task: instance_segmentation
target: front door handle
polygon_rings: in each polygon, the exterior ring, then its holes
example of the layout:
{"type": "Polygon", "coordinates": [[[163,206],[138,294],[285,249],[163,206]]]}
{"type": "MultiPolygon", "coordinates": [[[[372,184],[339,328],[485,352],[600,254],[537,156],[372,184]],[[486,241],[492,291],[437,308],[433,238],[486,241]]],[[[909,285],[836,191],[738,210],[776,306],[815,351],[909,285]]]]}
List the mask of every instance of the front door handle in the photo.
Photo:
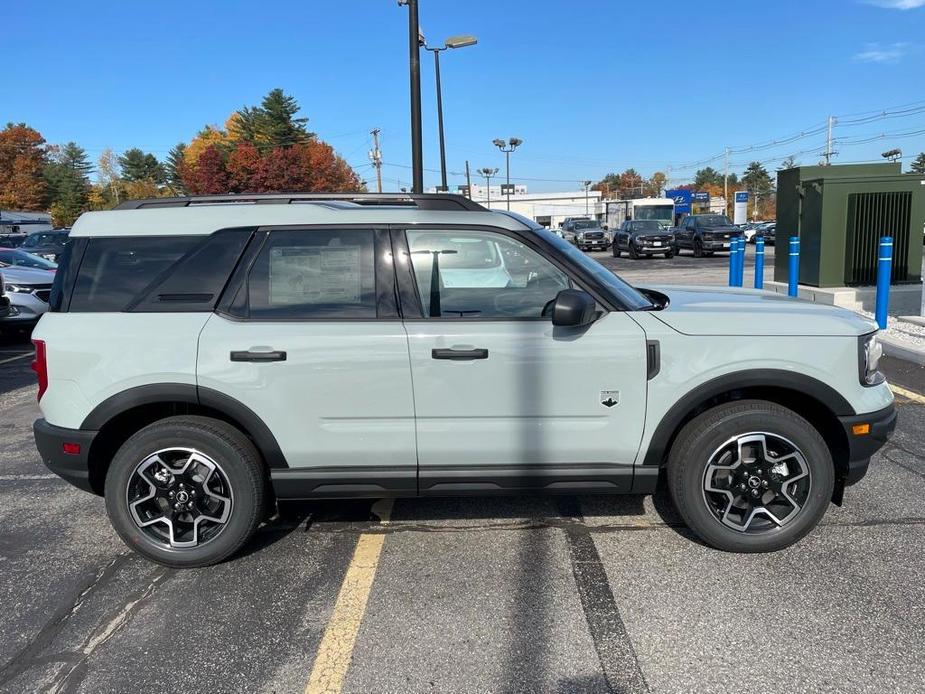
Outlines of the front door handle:
{"type": "Polygon", "coordinates": [[[475,349],[432,349],[432,359],[456,360],[458,361],[469,360],[488,359],[488,350],[483,348],[477,348],[475,349]]]}
{"type": "Polygon", "coordinates": [[[233,362],[267,362],[286,361],[288,354],[284,351],[230,351],[230,360],[233,362]]]}

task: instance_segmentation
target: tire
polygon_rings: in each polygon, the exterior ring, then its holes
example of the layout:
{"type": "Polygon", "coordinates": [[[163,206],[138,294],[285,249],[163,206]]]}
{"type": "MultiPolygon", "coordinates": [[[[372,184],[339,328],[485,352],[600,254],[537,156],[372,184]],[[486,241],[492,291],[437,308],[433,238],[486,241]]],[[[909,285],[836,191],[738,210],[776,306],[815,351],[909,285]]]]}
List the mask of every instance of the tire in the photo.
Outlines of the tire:
{"type": "Polygon", "coordinates": [[[828,448],[818,431],[795,412],[770,402],[758,400],[744,400],[718,406],[696,417],[681,430],[670,450],[667,474],[670,492],[676,507],[689,528],[706,543],[720,550],[745,553],[778,551],[795,543],[812,530],[823,516],[832,497],[835,479],[833,462],[828,448]],[[741,444],[738,437],[744,437],[747,458],[760,449],[763,438],[765,448],[783,459],[783,463],[768,462],[760,455],[749,463],[741,463],[734,452],[741,444]],[[761,493],[753,504],[749,494],[761,493]],[[754,512],[756,504],[767,511],[754,512]],[[792,449],[799,455],[788,456],[787,451],[792,449]],[[766,512],[777,516],[776,522],[766,512]]]}
{"type": "Polygon", "coordinates": [[[636,250],[631,241],[628,246],[628,254],[631,259],[635,260],[639,259],[639,255],[636,250]]]}
{"type": "Polygon", "coordinates": [[[621,257],[621,252],[616,243],[612,246],[612,257],[617,258],[621,257]]]}
{"type": "Polygon", "coordinates": [[[703,257],[704,251],[702,246],[702,242],[698,239],[694,239],[693,244],[693,255],[698,258],[703,257]]]}
{"type": "Polygon", "coordinates": [[[236,428],[222,421],[200,416],[178,416],[164,419],[145,427],[129,438],[115,454],[106,476],[105,489],[106,508],[113,527],[128,546],[152,561],[175,568],[203,567],[220,562],[237,552],[252,536],[264,516],[268,485],[260,456],[251,441],[236,428]],[[188,502],[182,511],[176,512],[169,507],[180,500],[188,502]],[[189,546],[176,547],[176,542],[190,542],[189,546]]]}
{"type": "Polygon", "coordinates": [[[670,249],[665,252],[664,257],[665,259],[669,259],[673,258],[675,254],[673,250],[670,249]]]}

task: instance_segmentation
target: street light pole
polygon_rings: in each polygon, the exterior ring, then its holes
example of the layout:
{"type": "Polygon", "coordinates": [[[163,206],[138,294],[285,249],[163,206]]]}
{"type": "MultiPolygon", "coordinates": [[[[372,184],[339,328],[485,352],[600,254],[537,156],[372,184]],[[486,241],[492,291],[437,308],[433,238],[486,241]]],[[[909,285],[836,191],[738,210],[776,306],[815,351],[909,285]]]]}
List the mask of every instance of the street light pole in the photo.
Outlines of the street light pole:
{"type": "Polygon", "coordinates": [[[512,137],[506,142],[501,139],[497,139],[493,140],[493,144],[498,147],[501,151],[505,153],[506,159],[506,186],[507,210],[510,211],[510,195],[511,191],[510,182],[510,153],[516,150],[518,146],[524,142],[520,139],[512,137]]]}
{"type": "MultiPolygon", "coordinates": [[[[485,167],[478,170],[476,173],[482,176],[486,179],[486,192],[488,209],[491,210],[490,193],[490,179],[498,173],[498,168],[493,168],[485,167]]],[[[471,196],[471,190],[470,192],[470,198],[471,196]]]]}
{"type": "Polygon", "coordinates": [[[409,56],[410,78],[411,132],[411,147],[413,178],[412,193],[423,193],[423,165],[422,142],[421,105],[420,74],[420,56],[419,52],[421,43],[420,36],[418,12],[418,0],[399,0],[399,5],[404,4],[408,6],[409,16],[409,56]]]}
{"type": "Polygon", "coordinates": [[[588,180],[584,180],[579,183],[585,188],[586,215],[590,214],[589,213],[589,192],[592,181],[588,180]]]}
{"type": "Polygon", "coordinates": [[[439,55],[442,50],[460,48],[477,44],[477,39],[473,36],[461,35],[451,37],[446,40],[443,47],[431,47],[424,44],[424,48],[434,54],[437,109],[441,172],[441,192],[448,192],[443,113],[441,77],[439,55]]]}

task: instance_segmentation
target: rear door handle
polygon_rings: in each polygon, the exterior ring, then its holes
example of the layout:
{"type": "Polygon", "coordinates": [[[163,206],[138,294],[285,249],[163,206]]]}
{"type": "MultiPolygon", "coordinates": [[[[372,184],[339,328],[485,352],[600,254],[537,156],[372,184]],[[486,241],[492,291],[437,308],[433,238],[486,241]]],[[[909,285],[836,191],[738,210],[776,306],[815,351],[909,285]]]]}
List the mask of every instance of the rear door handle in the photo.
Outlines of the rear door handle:
{"type": "Polygon", "coordinates": [[[460,361],[467,360],[488,359],[488,350],[483,348],[460,350],[462,349],[432,349],[432,359],[456,360],[460,361]]]}
{"type": "Polygon", "coordinates": [[[286,361],[288,354],[284,351],[230,351],[230,360],[233,362],[267,362],[286,361]]]}

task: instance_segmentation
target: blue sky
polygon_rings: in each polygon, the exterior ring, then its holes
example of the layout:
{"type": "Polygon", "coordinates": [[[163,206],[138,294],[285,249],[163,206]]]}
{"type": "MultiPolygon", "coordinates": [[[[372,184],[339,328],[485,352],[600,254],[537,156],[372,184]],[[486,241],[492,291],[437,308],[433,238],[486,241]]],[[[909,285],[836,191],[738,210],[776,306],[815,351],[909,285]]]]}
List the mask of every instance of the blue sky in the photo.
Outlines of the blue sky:
{"type": "MultiPolygon", "coordinates": [[[[492,138],[519,136],[525,143],[512,157],[512,177],[535,190],[575,189],[577,181],[632,166],[644,174],[673,165],[672,182],[680,183],[694,172],[681,166],[721,154],[726,146],[739,148],[818,128],[830,114],[843,117],[925,102],[925,0],[791,0],[720,2],[625,2],[621,0],[421,0],[421,27],[432,44],[458,32],[478,35],[478,46],[442,54],[448,170],[461,173],[468,158],[472,167],[503,166],[503,156],[491,144],[492,138]]],[[[407,11],[393,0],[207,1],[85,2],[14,2],[4,9],[5,40],[0,45],[0,62],[4,67],[0,121],[24,121],[41,131],[49,142],[77,141],[95,159],[106,146],[119,151],[136,146],[162,157],[175,142],[189,140],[205,123],[222,123],[235,108],[256,103],[270,89],[279,86],[297,98],[312,129],[329,142],[369,181],[373,175],[367,159],[371,127],[381,127],[385,185],[389,190],[409,185],[407,11]]],[[[838,162],[869,160],[895,145],[909,155],[925,150],[925,134],[848,145],[879,134],[925,130],[925,109],[907,116],[836,126],[838,162]]],[[[438,183],[432,57],[422,54],[426,185],[438,183]]],[[[754,158],[772,161],[805,149],[798,161],[814,164],[824,144],[824,132],[786,145],[732,155],[735,171],[754,158]]],[[[450,185],[465,182],[460,175],[450,175],[450,185]]],[[[710,165],[722,168],[722,156],[710,165]]]]}

